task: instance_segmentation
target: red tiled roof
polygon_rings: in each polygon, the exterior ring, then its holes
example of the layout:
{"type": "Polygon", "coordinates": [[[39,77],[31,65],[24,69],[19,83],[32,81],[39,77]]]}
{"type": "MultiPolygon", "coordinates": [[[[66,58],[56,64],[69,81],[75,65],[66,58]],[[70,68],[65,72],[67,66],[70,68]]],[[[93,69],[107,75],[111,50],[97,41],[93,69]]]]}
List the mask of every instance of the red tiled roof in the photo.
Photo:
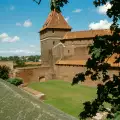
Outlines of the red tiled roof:
{"type": "Polygon", "coordinates": [[[99,35],[103,36],[101,35],[110,35],[111,33],[111,31],[106,29],[107,30],[93,30],[83,31],[71,32],[67,32],[63,38],[63,40],[69,40],[73,39],[86,38],[92,38],[96,36],[97,35],[101,36],[99,35]]]}
{"type": "MultiPolygon", "coordinates": [[[[86,65],[87,60],[60,60],[56,62],[56,65],[86,65]]],[[[112,56],[107,62],[108,63],[113,67],[120,67],[120,62],[119,64],[117,63],[118,64],[114,63],[115,61],[114,57],[116,56],[112,56]]]]}
{"type": "Polygon", "coordinates": [[[61,61],[57,61],[56,64],[57,65],[85,65],[86,64],[86,60],[59,60],[61,61]]]}
{"type": "Polygon", "coordinates": [[[51,12],[48,17],[41,30],[39,31],[42,31],[47,28],[52,28],[65,29],[71,29],[71,28],[65,20],[63,16],[62,17],[61,13],[57,13],[55,10],[51,12]]]}

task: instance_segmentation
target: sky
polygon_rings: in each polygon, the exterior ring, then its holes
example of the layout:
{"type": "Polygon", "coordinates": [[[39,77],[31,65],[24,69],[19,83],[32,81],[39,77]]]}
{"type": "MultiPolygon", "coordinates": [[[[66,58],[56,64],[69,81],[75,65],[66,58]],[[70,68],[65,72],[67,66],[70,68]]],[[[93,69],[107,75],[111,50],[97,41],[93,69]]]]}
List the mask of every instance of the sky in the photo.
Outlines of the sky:
{"type": "MultiPolygon", "coordinates": [[[[39,32],[42,27],[42,26],[47,18],[50,11],[50,7],[49,2],[51,0],[42,0],[41,4],[37,5],[33,0],[0,0],[0,56],[11,56],[16,55],[20,56],[35,55],[40,55],[40,37],[38,32],[39,32]]],[[[93,4],[93,0],[69,0],[69,3],[62,8],[61,7],[62,13],[62,14],[67,22],[72,27],[72,31],[76,31],[94,29],[109,29],[109,28],[111,24],[111,20],[106,16],[106,12],[111,6],[108,2],[107,5],[106,5],[95,8],[93,4]]]]}

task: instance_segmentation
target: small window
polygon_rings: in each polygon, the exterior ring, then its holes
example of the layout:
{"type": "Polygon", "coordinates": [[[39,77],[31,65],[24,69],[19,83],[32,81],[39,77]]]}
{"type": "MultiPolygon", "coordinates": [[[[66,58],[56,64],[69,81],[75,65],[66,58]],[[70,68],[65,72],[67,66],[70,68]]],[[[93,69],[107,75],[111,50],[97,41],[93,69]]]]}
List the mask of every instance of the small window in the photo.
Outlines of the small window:
{"type": "Polygon", "coordinates": [[[52,29],[52,33],[54,33],[54,29],[52,29]]]}
{"type": "Polygon", "coordinates": [[[53,45],[55,45],[55,41],[53,41],[53,45]]]}
{"type": "Polygon", "coordinates": [[[70,51],[71,50],[68,50],[68,54],[70,51]]]}
{"type": "Polygon", "coordinates": [[[45,31],[43,31],[43,34],[45,34],[45,31]]]}

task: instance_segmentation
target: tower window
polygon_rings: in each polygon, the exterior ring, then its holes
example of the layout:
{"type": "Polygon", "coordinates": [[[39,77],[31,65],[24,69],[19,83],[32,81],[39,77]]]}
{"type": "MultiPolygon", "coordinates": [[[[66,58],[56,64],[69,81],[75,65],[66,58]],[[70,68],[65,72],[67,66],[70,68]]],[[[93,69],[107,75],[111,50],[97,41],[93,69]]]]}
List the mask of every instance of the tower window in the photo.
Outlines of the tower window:
{"type": "Polygon", "coordinates": [[[55,45],[55,41],[53,41],[53,45],[55,45]]]}
{"type": "Polygon", "coordinates": [[[54,29],[52,29],[52,33],[54,33],[54,29]]]}

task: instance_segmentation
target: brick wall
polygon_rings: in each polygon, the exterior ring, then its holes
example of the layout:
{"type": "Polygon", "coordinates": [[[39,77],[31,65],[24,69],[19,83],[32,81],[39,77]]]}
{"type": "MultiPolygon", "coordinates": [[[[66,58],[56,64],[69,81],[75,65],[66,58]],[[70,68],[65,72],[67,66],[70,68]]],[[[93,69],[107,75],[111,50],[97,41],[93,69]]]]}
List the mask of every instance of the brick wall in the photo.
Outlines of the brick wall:
{"type": "Polygon", "coordinates": [[[30,67],[26,67],[24,68],[19,68],[14,70],[14,77],[19,77],[23,79],[24,81],[24,83],[29,83],[35,81],[33,82],[41,80],[38,78],[40,77],[41,78],[45,78],[47,80],[48,79],[52,79],[49,77],[51,77],[50,73],[51,75],[50,71],[51,71],[49,67],[32,67],[28,68],[30,67]]]}
{"type": "MultiPolygon", "coordinates": [[[[86,68],[82,66],[64,65],[55,65],[54,70],[48,67],[35,67],[27,68],[29,67],[15,69],[14,71],[14,75],[16,75],[13,77],[19,77],[24,79],[24,83],[28,83],[32,82],[39,81],[39,77],[41,78],[45,78],[46,82],[48,80],[56,79],[57,81],[57,79],[60,80],[68,81],[72,83],[73,77],[78,73],[83,72],[87,69],[86,68]]],[[[91,86],[95,86],[100,82],[98,81],[94,82],[93,80],[92,82],[89,78],[83,83],[82,84],[91,86]]],[[[115,73],[115,74],[119,72],[116,70],[109,70],[109,74],[111,75],[115,73]]]]}
{"type": "MultiPolygon", "coordinates": [[[[62,80],[68,81],[72,83],[73,77],[78,73],[83,72],[87,69],[85,67],[79,66],[74,66],[70,65],[72,66],[68,65],[70,66],[66,65],[56,65],[55,67],[56,75],[57,79],[62,80]]],[[[99,82],[100,84],[100,81],[92,81],[88,78],[84,83],[81,84],[92,86],[96,86],[99,82]]],[[[119,72],[116,70],[109,70],[109,74],[112,75],[112,74],[116,74],[119,72]]]]}

